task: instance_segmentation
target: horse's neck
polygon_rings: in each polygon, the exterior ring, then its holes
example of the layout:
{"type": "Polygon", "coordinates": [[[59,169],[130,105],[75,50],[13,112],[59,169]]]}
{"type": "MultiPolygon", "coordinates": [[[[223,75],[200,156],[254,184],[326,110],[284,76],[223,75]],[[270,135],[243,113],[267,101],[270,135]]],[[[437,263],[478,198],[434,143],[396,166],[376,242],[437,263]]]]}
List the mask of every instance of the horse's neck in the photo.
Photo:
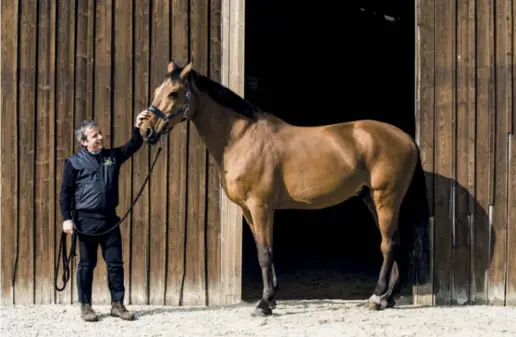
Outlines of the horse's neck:
{"type": "Polygon", "coordinates": [[[225,150],[240,139],[245,131],[251,123],[251,121],[231,110],[216,103],[207,95],[201,92],[199,96],[198,106],[196,108],[195,114],[192,121],[211,155],[212,155],[219,167],[222,168],[224,155],[225,150]]]}

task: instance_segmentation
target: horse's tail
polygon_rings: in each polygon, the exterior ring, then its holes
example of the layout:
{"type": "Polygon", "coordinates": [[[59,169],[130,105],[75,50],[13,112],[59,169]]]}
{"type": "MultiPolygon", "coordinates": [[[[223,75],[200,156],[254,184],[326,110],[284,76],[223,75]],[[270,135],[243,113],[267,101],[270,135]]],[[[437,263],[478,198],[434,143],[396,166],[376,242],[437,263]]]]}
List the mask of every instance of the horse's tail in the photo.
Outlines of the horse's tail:
{"type": "Polygon", "coordinates": [[[421,163],[420,153],[418,147],[418,158],[417,162],[411,183],[401,206],[399,219],[400,249],[399,257],[401,284],[406,286],[408,283],[417,284],[423,284],[427,282],[430,276],[430,248],[429,225],[429,212],[426,187],[425,176],[421,163]]]}

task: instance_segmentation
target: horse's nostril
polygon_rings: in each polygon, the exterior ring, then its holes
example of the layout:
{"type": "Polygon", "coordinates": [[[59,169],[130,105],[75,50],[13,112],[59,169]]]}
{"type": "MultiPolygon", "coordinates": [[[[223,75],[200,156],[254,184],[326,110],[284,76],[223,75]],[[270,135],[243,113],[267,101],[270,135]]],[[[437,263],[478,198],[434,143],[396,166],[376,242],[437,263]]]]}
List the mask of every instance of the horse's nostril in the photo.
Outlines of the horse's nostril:
{"type": "Polygon", "coordinates": [[[148,138],[153,134],[153,132],[152,128],[148,127],[145,132],[145,137],[148,138]]]}

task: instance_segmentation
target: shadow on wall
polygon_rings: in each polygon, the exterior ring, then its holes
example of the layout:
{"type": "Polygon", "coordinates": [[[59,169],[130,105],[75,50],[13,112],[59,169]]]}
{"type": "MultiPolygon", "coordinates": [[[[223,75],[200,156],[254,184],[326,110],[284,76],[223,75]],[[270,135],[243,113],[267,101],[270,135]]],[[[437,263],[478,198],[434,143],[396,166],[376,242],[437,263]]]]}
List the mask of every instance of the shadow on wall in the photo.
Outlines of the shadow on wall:
{"type": "MultiPolygon", "coordinates": [[[[486,282],[486,271],[488,270],[495,243],[495,233],[490,229],[487,212],[475,200],[464,186],[456,184],[456,199],[465,201],[472,200],[472,209],[464,208],[455,211],[455,231],[447,216],[450,203],[447,193],[445,198],[435,198],[435,213],[440,214],[446,212],[443,222],[438,216],[434,222],[434,270],[427,269],[433,276],[434,289],[426,286],[427,291],[440,294],[436,286],[440,284],[445,293],[441,296],[452,298],[451,293],[460,291],[471,300],[476,292],[483,293],[483,286],[486,282]],[[469,212],[474,214],[470,229],[468,217],[469,212]],[[475,245],[472,249],[473,243],[470,233],[474,235],[475,245]]],[[[381,258],[371,266],[375,270],[365,273],[347,269],[305,268],[300,267],[290,268],[276,268],[279,285],[277,300],[325,299],[363,300],[371,295],[376,285],[381,263],[381,258]]],[[[427,183],[433,181],[434,186],[446,188],[455,183],[452,179],[429,172],[424,172],[419,164],[413,182],[402,205],[400,216],[400,230],[402,255],[401,268],[405,271],[404,278],[405,283],[401,293],[407,295],[412,295],[412,285],[419,284],[410,280],[410,274],[415,266],[410,260],[410,252],[413,243],[414,219],[428,219],[429,214],[425,178],[427,183]]],[[[252,265],[253,271],[244,276],[243,301],[255,301],[261,297],[262,287],[262,280],[256,254],[252,254],[255,261],[252,265]]],[[[352,240],[367,243],[372,237],[356,237],[352,240]]],[[[274,249],[280,249],[286,242],[275,240],[274,249]]],[[[431,244],[429,239],[432,232],[428,231],[425,240],[427,244],[431,244]]],[[[377,254],[381,254],[379,244],[374,244],[377,254]]],[[[346,222],[346,213],[341,215],[342,221],[346,222]]],[[[424,296],[425,292],[420,290],[419,294],[424,296]]],[[[455,205],[461,204],[457,200],[455,205]]],[[[307,246],[307,250],[313,249],[307,246]]]]}
{"type": "MultiPolygon", "coordinates": [[[[488,209],[483,208],[465,186],[460,185],[457,181],[435,173],[424,171],[420,168],[416,173],[420,177],[424,174],[426,181],[422,189],[412,185],[402,207],[402,212],[400,216],[400,226],[408,226],[412,225],[407,220],[415,209],[412,205],[414,200],[422,200],[427,201],[426,190],[428,184],[434,184],[434,210],[432,215],[434,223],[433,232],[434,247],[433,252],[433,287],[424,287],[424,291],[420,291],[421,296],[434,294],[441,303],[463,304],[478,303],[475,295],[486,296],[485,289],[487,282],[487,275],[496,242],[496,234],[489,222],[488,209]],[[449,190],[455,185],[455,205],[453,210],[449,190]],[[454,211],[455,224],[448,215],[454,211]],[[438,190],[446,192],[438,194],[438,190]]],[[[428,206],[424,208],[425,214],[429,214],[428,206]]],[[[404,238],[406,243],[408,238],[404,238]]]]}

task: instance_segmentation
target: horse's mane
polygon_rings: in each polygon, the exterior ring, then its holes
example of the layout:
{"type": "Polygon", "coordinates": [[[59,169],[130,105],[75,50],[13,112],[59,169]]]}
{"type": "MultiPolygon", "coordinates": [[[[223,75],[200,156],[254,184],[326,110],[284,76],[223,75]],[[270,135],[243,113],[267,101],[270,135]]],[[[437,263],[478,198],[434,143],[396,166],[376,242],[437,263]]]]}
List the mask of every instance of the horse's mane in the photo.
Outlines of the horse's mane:
{"type": "MultiPolygon", "coordinates": [[[[255,120],[262,118],[267,114],[257,107],[234,92],[230,89],[211,79],[199,73],[192,69],[190,75],[198,89],[210,96],[215,102],[247,118],[255,120]]],[[[180,69],[178,69],[167,75],[172,79],[176,79],[179,75],[180,69]]]]}

